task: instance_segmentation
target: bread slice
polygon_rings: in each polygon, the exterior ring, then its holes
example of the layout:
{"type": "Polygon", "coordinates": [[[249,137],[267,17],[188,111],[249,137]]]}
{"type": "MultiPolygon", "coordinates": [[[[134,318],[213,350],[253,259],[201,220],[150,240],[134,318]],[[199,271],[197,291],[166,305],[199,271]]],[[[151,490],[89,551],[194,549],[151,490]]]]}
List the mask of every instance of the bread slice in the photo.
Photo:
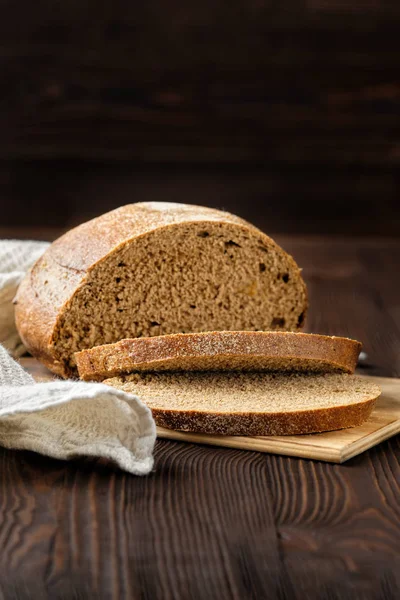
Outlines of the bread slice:
{"type": "Polygon", "coordinates": [[[96,347],[76,353],[76,360],[80,378],[86,380],[98,380],[135,371],[209,371],[232,370],[260,371],[341,372],[354,373],[361,346],[359,342],[346,338],[301,333],[281,332],[272,332],[224,331],[165,335],[149,338],[126,339],[116,343],[96,347]]]}
{"type": "Polygon", "coordinates": [[[129,338],[144,337],[173,333],[221,330],[297,330],[302,327],[307,307],[306,288],[298,266],[273,240],[242,219],[224,212],[197,206],[151,202],[124,206],[71,230],[51,245],[23,280],[16,297],[16,323],[22,339],[28,350],[51,370],[64,377],[77,375],[74,353],[80,350],[129,338]]]}
{"type": "Polygon", "coordinates": [[[292,374],[225,372],[184,372],[180,373],[137,373],[122,377],[107,379],[104,383],[139,396],[151,409],[157,425],[177,430],[214,434],[255,436],[307,434],[351,427],[362,424],[369,416],[380,391],[377,385],[357,376],[346,374],[292,374]]]}

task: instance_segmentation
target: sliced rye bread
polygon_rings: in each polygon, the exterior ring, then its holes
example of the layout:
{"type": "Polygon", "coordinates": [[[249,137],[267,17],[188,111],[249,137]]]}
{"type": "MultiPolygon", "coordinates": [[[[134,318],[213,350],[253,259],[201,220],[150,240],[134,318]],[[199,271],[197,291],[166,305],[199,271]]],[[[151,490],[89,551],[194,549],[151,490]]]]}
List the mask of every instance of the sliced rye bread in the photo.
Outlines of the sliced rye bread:
{"type": "Polygon", "coordinates": [[[136,373],[122,377],[107,379],[104,383],[138,396],[150,407],[157,425],[178,430],[220,435],[241,435],[250,436],[306,434],[352,427],[362,424],[369,416],[380,393],[379,387],[363,378],[347,374],[292,374],[225,372],[183,372],[179,373],[136,373]]]}
{"type": "Polygon", "coordinates": [[[74,352],[127,338],[144,337],[173,333],[221,330],[282,330],[295,331],[302,327],[308,303],[306,289],[300,270],[292,257],[264,233],[240,218],[221,211],[190,205],[150,202],[124,206],[81,225],[54,242],[28,273],[21,284],[16,299],[16,322],[21,337],[27,349],[53,372],[63,377],[77,376],[74,352]]]}
{"type": "Polygon", "coordinates": [[[343,372],[354,373],[361,346],[359,342],[346,338],[303,333],[277,332],[217,331],[197,333],[175,334],[146,338],[126,339],[113,344],[103,345],[79,352],[75,356],[80,378],[84,380],[99,380],[136,371],[210,371],[233,370],[258,371],[343,372]]]}

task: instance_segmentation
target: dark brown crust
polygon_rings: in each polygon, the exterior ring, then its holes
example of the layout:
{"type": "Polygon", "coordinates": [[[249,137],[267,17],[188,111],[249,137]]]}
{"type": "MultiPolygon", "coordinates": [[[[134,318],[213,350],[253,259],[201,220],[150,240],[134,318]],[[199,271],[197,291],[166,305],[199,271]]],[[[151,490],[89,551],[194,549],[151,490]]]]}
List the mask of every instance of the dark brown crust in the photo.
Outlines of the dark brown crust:
{"type": "MultiPolygon", "coordinates": [[[[288,332],[212,332],[176,334],[145,338],[130,339],[81,351],[75,355],[80,377],[84,380],[99,380],[134,371],[197,370],[274,370],[271,359],[296,360],[305,361],[299,370],[307,371],[320,365],[320,371],[354,372],[361,347],[359,342],[347,338],[288,332]]],[[[291,370],[289,363],[286,370],[291,370]]]]}
{"type": "Polygon", "coordinates": [[[356,404],[314,410],[272,414],[268,413],[234,413],[230,415],[207,412],[163,410],[152,408],[152,414],[158,426],[181,431],[214,435],[272,436],[296,435],[318,433],[358,426],[367,420],[372,411],[377,398],[372,398],[356,404]]]}
{"type": "Polygon", "coordinates": [[[274,247],[287,256],[294,273],[303,284],[305,297],[304,313],[308,305],[305,286],[299,268],[293,259],[288,255],[270,238],[251,225],[239,218],[224,212],[202,207],[186,205],[164,205],[160,203],[140,203],[122,207],[83,224],[68,232],[51,245],[42,257],[38,260],[20,285],[16,299],[16,324],[23,343],[30,352],[56,374],[67,377],[75,374],[57,357],[54,341],[54,335],[59,323],[77,291],[85,284],[85,280],[90,270],[132,240],[160,228],[170,228],[182,223],[199,222],[215,222],[235,224],[241,228],[258,236],[261,242],[274,247]]]}

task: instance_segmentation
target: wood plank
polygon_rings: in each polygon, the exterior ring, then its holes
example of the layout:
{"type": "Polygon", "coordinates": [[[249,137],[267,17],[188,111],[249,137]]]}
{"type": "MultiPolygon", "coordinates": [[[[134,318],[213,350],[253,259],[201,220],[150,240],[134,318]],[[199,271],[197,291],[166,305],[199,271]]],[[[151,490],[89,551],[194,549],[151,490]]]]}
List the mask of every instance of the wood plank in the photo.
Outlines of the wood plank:
{"type": "Polygon", "coordinates": [[[315,462],[301,461],[296,469],[296,459],[276,456],[276,462],[268,464],[267,468],[285,563],[290,581],[298,583],[294,597],[299,599],[340,598],[394,599],[399,588],[398,555],[399,543],[398,539],[400,519],[398,496],[398,489],[400,478],[400,445],[399,436],[351,460],[344,465],[325,465],[315,462]]]}

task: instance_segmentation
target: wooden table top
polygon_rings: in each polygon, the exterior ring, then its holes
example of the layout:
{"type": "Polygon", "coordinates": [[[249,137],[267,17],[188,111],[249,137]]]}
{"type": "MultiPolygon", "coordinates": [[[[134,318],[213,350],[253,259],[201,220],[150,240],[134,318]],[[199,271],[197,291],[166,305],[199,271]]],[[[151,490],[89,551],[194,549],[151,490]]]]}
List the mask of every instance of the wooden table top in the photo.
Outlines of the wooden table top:
{"type": "MultiPolygon", "coordinates": [[[[37,599],[179,599],[270,598],[307,600],[400,599],[400,439],[399,435],[342,465],[160,440],[156,443],[154,472],[149,477],[134,477],[95,460],[78,460],[68,463],[46,458],[34,453],[0,450],[0,598],[37,599]]],[[[380,240],[339,240],[316,238],[289,238],[283,242],[303,268],[311,303],[307,331],[350,336],[364,341],[363,373],[400,377],[400,242],[380,240]]]]}

